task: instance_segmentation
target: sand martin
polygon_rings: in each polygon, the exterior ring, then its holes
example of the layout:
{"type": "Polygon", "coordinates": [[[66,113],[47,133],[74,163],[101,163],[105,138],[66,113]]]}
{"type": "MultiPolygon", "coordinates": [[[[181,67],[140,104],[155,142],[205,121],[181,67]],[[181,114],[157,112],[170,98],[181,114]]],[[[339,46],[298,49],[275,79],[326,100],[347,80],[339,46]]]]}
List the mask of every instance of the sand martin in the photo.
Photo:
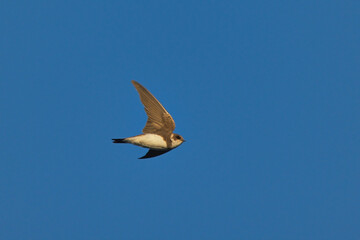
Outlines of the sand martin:
{"type": "Polygon", "coordinates": [[[113,139],[113,143],[129,143],[146,148],[149,148],[149,151],[144,156],[138,159],[150,158],[157,156],[165,153],[181,145],[185,141],[181,135],[173,133],[175,127],[175,123],[172,117],[155,97],[144,87],[136,81],[132,80],[132,83],[135,87],[138,92],[148,118],[142,134],[132,137],[117,139],[113,139]]]}

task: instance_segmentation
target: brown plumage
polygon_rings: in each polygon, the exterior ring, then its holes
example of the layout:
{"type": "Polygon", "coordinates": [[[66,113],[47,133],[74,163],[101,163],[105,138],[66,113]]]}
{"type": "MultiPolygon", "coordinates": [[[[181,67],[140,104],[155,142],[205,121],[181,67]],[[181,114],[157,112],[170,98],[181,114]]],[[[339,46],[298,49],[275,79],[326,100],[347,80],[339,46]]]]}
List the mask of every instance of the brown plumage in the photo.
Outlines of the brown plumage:
{"type": "Polygon", "coordinates": [[[136,81],[132,80],[132,83],[135,87],[139,94],[141,102],[143,103],[145,111],[148,117],[147,122],[143,130],[143,133],[155,133],[161,135],[168,135],[174,131],[175,127],[175,123],[172,117],[155,97],[144,87],[136,81]]]}

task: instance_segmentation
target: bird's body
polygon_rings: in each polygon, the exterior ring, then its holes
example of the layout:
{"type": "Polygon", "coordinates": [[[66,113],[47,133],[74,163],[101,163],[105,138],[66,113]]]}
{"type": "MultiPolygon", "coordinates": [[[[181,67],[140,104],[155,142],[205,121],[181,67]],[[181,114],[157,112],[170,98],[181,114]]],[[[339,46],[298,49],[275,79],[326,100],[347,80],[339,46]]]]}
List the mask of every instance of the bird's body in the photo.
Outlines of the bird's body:
{"type": "Polygon", "coordinates": [[[126,141],[129,143],[139,146],[147,148],[157,149],[162,150],[160,149],[165,149],[169,148],[169,147],[165,139],[159,135],[155,134],[147,133],[149,134],[142,134],[137,136],[126,138],[125,142],[126,141]]]}
{"type": "Polygon", "coordinates": [[[143,130],[143,134],[131,137],[119,139],[113,139],[113,143],[129,143],[146,148],[150,148],[147,154],[140,158],[148,158],[157,156],[167,152],[177,147],[182,144],[185,140],[178,134],[172,133],[175,128],[175,123],[171,116],[154,96],[145,88],[134,80],[132,82],[138,92],[140,96],[141,101],[145,108],[148,118],[147,122],[143,130]]]}

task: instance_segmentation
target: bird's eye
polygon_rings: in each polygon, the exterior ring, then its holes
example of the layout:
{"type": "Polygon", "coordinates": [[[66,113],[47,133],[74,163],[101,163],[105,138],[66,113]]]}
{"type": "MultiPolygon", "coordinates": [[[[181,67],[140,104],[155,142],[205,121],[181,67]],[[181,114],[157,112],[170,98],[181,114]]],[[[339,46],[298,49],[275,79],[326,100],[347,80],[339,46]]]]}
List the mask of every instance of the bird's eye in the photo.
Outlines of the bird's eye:
{"type": "Polygon", "coordinates": [[[181,137],[180,136],[176,136],[176,139],[181,139],[181,137]]]}

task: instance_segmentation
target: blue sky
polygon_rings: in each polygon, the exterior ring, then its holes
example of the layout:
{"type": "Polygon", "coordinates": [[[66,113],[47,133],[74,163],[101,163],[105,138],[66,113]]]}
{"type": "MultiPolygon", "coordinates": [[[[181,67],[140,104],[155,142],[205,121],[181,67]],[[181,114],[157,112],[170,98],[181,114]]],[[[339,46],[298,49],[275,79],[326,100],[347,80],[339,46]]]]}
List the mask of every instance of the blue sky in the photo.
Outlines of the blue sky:
{"type": "Polygon", "coordinates": [[[3,1],[0,5],[0,127],[0,239],[272,239],[360,239],[360,146],[360,25],[360,2],[354,1],[117,1],[3,1]],[[151,91],[174,117],[177,126],[175,131],[188,140],[182,146],[160,157],[145,161],[136,159],[146,153],[146,149],[133,146],[112,144],[111,139],[138,135],[147,120],[137,93],[131,83],[133,78],[151,91]]]}

